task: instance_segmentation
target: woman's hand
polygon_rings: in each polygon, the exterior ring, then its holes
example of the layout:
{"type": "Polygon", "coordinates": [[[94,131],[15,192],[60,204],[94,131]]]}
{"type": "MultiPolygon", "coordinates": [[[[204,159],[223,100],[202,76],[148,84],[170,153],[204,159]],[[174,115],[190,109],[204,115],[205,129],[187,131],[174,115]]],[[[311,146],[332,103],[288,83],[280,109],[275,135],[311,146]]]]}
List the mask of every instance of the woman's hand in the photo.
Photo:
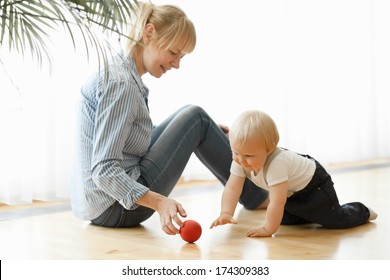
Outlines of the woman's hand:
{"type": "Polygon", "coordinates": [[[172,199],[168,198],[165,198],[158,202],[158,206],[156,210],[160,216],[160,223],[163,231],[170,235],[174,235],[179,233],[180,227],[183,223],[179,217],[178,214],[182,217],[186,217],[187,216],[186,212],[180,203],[172,199]],[[174,225],[173,221],[175,222],[178,227],[174,225]]]}
{"type": "Polygon", "coordinates": [[[218,124],[218,125],[224,133],[228,136],[229,134],[229,127],[225,125],[221,124],[218,124]]]}
{"type": "Polygon", "coordinates": [[[148,191],[142,198],[137,201],[137,204],[145,206],[157,211],[160,217],[160,221],[162,230],[166,233],[170,235],[174,235],[179,233],[179,229],[183,222],[179,219],[178,213],[182,218],[187,216],[186,212],[180,203],[174,200],[152,191],[148,191]],[[178,228],[174,225],[173,220],[177,224],[178,228]]]}
{"type": "Polygon", "coordinates": [[[233,219],[232,215],[228,214],[221,214],[218,218],[214,220],[214,222],[210,225],[210,229],[214,227],[226,224],[237,224],[237,221],[233,219]]]}

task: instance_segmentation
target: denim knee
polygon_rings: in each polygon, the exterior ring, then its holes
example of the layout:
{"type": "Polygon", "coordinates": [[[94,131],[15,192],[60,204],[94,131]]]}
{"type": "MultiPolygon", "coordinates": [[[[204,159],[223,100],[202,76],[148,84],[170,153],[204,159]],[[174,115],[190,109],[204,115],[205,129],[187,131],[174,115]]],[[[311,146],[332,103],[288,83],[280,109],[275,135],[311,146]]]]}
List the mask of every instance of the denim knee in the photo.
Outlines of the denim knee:
{"type": "Polygon", "coordinates": [[[206,111],[201,107],[197,105],[191,105],[193,104],[189,105],[183,110],[189,115],[189,118],[192,118],[197,116],[198,114],[199,116],[199,118],[203,120],[204,119],[210,119],[210,118],[206,111]]]}
{"type": "Polygon", "coordinates": [[[247,209],[251,210],[255,209],[263,203],[268,197],[268,191],[256,186],[248,179],[246,179],[241,196],[240,197],[239,202],[247,209]]]}

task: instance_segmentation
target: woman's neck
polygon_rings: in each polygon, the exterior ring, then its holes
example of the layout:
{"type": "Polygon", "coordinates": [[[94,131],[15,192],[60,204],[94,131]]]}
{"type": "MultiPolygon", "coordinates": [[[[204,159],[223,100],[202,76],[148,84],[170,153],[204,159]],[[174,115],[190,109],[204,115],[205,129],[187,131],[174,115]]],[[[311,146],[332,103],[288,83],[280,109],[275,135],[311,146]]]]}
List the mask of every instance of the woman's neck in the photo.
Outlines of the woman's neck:
{"type": "Polygon", "coordinates": [[[137,69],[139,75],[141,76],[147,72],[144,69],[143,61],[143,57],[142,55],[143,53],[142,48],[138,47],[134,47],[131,52],[131,56],[132,56],[137,69]]]}

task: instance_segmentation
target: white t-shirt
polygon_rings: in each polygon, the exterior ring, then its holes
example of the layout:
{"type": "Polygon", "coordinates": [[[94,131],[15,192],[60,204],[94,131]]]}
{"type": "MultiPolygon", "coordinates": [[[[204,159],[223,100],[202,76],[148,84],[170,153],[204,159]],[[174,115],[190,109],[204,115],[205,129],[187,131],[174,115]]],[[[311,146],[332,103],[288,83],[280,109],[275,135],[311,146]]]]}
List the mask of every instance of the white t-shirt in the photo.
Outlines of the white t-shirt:
{"type": "Polygon", "coordinates": [[[254,171],[249,172],[244,170],[239,164],[233,161],[231,167],[231,174],[241,177],[246,177],[248,178],[259,187],[267,190],[274,185],[287,181],[288,181],[288,188],[289,196],[296,192],[305,188],[311,180],[314,174],[316,166],[314,160],[302,156],[290,150],[283,150],[268,164],[268,168],[266,178],[264,176],[264,166],[255,176],[254,171]]]}

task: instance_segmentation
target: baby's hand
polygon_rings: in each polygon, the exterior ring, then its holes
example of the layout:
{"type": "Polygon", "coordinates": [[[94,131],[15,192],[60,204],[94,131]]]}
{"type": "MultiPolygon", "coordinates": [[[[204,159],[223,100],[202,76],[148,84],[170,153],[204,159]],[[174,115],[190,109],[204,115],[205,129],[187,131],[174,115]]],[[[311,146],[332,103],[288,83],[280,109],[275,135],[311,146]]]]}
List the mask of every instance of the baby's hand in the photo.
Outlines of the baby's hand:
{"type": "Polygon", "coordinates": [[[233,219],[232,215],[228,214],[222,214],[211,224],[210,229],[214,227],[230,223],[231,224],[237,224],[237,221],[233,219]]]}
{"type": "Polygon", "coordinates": [[[249,237],[271,237],[272,235],[273,234],[269,232],[263,227],[265,226],[261,226],[252,229],[248,232],[247,232],[246,236],[249,237]]]}

